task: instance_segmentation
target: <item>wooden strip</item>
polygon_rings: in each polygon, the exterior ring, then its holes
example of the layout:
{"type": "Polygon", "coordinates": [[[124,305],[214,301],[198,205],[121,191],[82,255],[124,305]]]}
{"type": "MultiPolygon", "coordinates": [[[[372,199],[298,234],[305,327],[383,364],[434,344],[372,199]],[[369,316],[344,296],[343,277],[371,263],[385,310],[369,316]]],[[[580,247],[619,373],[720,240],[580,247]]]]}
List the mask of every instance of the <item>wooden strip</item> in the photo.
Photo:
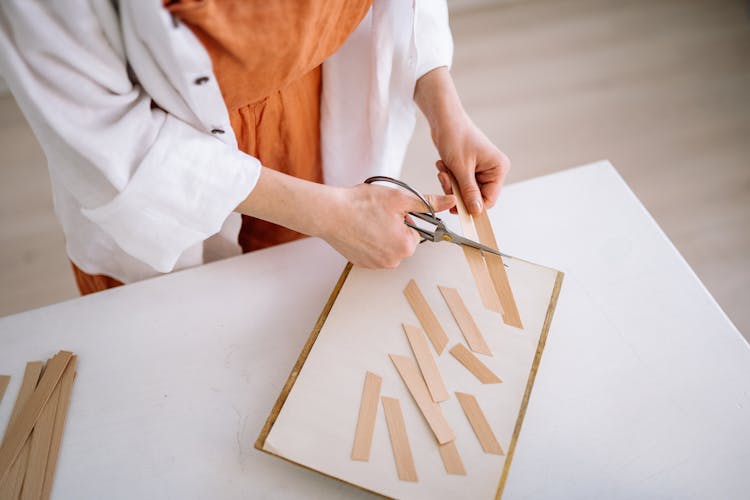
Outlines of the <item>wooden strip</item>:
{"type": "MultiPolygon", "coordinates": [[[[463,251],[471,272],[473,276],[484,307],[495,312],[501,312],[502,310],[500,299],[495,289],[486,264],[481,251],[475,248],[466,246],[462,246],[463,251]]],[[[463,236],[472,240],[478,241],[477,233],[472,219],[463,201],[456,181],[451,174],[449,176],[452,184],[453,192],[457,200],[456,207],[458,214],[463,236]]]]}
{"type": "Polygon", "coordinates": [[[492,357],[492,353],[475,321],[457,290],[453,288],[438,286],[439,289],[470,348],[475,352],[487,355],[492,357]]]}
{"type": "Polygon", "coordinates": [[[8,375],[0,375],[0,403],[1,403],[5,393],[10,380],[10,376],[8,375]]]}
{"type": "Polygon", "coordinates": [[[422,330],[417,327],[406,324],[402,324],[405,333],[410,344],[420,370],[430,393],[432,399],[435,403],[448,400],[450,397],[437,365],[430,351],[426,337],[422,330]]]}
{"type": "Polygon", "coordinates": [[[481,409],[475,396],[466,393],[456,392],[456,396],[480,443],[484,451],[491,454],[505,455],[485,415],[481,409]]]}
{"type": "MultiPolygon", "coordinates": [[[[19,498],[26,470],[30,445],[30,439],[27,439],[24,444],[18,456],[12,465],[10,471],[5,479],[0,481],[0,498],[9,498],[15,499],[19,498]]],[[[9,422],[7,429],[8,429],[14,424],[24,406],[33,393],[39,380],[43,365],[41,361],[33,361],[27,363],[22,381],[9,422]]],[[[5,438],[8,436],[7,430],[5,438]]]]}
{"type": "Polygon", "coordinates": [[[455,439],[455,435],[453,431],[445,418],[439,405],[432,400],[427,387],[420,374],[417,364],[409,357],[390,354],[390,357],[401,377],[440,445],[455,439]]]}
{"type": "Polygon", "coordinates": [[[498,377],[467,348],[462,344],[457,344],[452,348],[450,349],[450,353],[473,374],[482,384],[500,383],[503,381],[498,377]]]}
{"type": "Polygon", "coordinates": [[[27,467],[22,489],[21,500],[31,500],[40,498],[50,449],[57,408],[59,403],[60,389],[61,385],[58,383],[50,396],[33,428],[33,432],[30,437],[31,442],[27,467]]]}
{"type": "Polygon", "coordinates": [[[355,434],[354,443],[351,456],[352,460],[369,461],[373,434],[376,418],[378,404],[382,382],[382,378],[374,373],[367,371],[364,384],[355,434]]]}
{"type": "Polygon", "coordinates": [[[50,498],[60,449],[67,415],[72,392],[73,383],[76,376],[77,356],[73,356],[70,361],[64,373],[60,383],[60,395],[55,417],[52,439],[49,451],[49,455],[45,472],[41,498],[46,500],[50,498]]]}
{"type": "Polygon", "coordinates": [[[445,467],[446,473],[453,475],[466,475],[466,471],[454,441],[449,442],[441,445],[438,445],[441,458],[445,467]]]}
{"type": "Polygon", "coordinates": [[[417,482],[418,478],[401,409],[399,399],[387,397],[381,397],[389,434],[397,469],[399,480],[417,482]]]}
{"type": "Polygon", "coordinates": [[[72,355],[69,351],[61,351],[48,362],[41,380],[34,392],[24,406],[13,425],[8,428],[6,438],[0,450],[0,481],[4,480],[8,473],[13,462],[16,458],[37,421],[51,395],[72,355]]]}
{"type": "Polygon", "coordinates": [[[406,298],[418,319],[431,341],[438,355],[441,355],[448,343],[448,337],[415,281],[411,279],[404,290],[406,298]]]}
{"type": "MultiPolygon", "coordinates": [[[[507,272],[501,256],[487,253],[483,253],[490,277],[500,301],[502,308],[502,315],[504,323],[519,328],[523,328],[520,316],[514,296],[507,276],[507,272]]],[[[485,209],[481,214],[473,218],[479,238],[479,242],[492,248],[499,251],[499,249],[489,217],[485,209]]]]}

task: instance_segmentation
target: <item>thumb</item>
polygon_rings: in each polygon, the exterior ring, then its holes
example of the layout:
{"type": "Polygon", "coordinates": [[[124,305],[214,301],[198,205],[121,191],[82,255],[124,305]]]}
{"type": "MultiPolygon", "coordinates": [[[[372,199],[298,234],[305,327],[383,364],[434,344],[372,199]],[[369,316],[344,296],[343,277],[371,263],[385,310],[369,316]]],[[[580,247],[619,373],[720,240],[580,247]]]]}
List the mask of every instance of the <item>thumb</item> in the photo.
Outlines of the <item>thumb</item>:
{"type": "Polygon", "coordinates": [[[474,215],[478,215],[483,211],[482,195],[474,174],[474,169],[462,169],[461,173],[454,174],[464,203],[469,213],[474,215]]]}

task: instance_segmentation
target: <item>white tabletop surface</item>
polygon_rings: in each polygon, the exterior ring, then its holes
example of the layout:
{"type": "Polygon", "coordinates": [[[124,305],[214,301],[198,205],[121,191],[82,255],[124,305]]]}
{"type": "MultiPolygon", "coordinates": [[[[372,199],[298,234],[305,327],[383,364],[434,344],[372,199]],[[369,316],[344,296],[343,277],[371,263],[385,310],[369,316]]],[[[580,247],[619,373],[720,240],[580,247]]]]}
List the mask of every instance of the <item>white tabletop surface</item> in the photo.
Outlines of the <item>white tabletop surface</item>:
{"type": "MultiPolygon", "coordinates": [[[[505,187],[500,205],[490,213],[503,251],[565,271],[565,280],[503,498],[747,498],[750,493],[750,347],[612,167],[604,162],[505,187]]],[[[0,319],[0,372],[14,376],[0,408],[0,428],[5,428],[26,362],[66,348],[79,354],[79,367],[52,498],[350,498],[370,495],[255,450],[252,445],[345,262],[321,241],[310,239],[0,319]]]]}

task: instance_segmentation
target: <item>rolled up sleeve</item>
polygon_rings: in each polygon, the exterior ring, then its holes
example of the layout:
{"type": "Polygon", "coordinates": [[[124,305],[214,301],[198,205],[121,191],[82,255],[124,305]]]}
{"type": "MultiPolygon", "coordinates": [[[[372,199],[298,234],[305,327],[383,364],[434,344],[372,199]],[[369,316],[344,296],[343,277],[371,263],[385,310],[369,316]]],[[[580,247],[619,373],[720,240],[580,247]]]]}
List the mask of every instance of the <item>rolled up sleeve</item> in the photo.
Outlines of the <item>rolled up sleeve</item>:
{"type": "Polygon", "coordinates": [[[135,81],[129,77],[122,41],[101,27],[102,13],[85,2],[66,1],[38,2],[7,0],[0,5],[0,70],[35,132],[47,157],[53,182],[61,183],[79,204],[83,215],[102,229],[123,251],[160,272],[170,272],[185,250],[219,231],[227,217],[255,186],[261,170],[260,161],[202,130],[160,109],[135,81]]]}
{"type": "Polygon", "coordinates": [[[417,52],[417,62],[416,75],[417,79],[421,77],[428,72],[438,67],[451,67],[453,52],[453,42],[449,24],[448,8],[446,0],[416,0],[415,41],[417,52]]]}

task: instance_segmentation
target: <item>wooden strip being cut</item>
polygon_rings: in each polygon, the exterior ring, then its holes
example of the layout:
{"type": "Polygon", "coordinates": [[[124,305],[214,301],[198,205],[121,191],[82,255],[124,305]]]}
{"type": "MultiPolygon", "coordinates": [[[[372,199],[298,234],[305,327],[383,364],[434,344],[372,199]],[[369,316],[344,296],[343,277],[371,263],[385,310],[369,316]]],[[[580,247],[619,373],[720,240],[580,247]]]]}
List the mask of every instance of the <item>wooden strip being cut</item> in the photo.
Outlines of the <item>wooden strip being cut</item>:
{"type": "Polygon", "coordinates": [[[441,355],[448,343],[448,337],[428,303],[415,281],[411,279],[404,290],[406,298],[426,333],[429,337],[438,355],[441,355]]]}
{"type": "MultiPolygon", "coordinates": [[[[495,312],[502,312],[501,302],[495,289],[486,264],[481,251],[478,249],[466,246],[462,246],[463,251],[471,272],[473,276],[484,307],[495,312]]],[[[472,219],[463,201],[456,181],[453,176],[449,176],[452,184],[453,192],[457,200],[456,207],[458,214],[463,236],[474,241],[478,241],[477,233],[472,219]]]]}
{"type": "Polygon", "coordinates": [[[7,476],[13,462],[16,458],[37,421],[45,405],[51,396],[63,373],[72,355],[69,351],[61,351],[48,362],[41,380],[33,393],[24,406],[13,425],[9,426],[6,437],[0,450],[0,482],[7,476]]]}
{"type": "Polygon", "coordinates": [[[40,498],[51,444],[57,408],[59,401],[61,384],[58,383],[43,409],[33,429],[30,439],[30,448],[27,467],[22,489],[21,500],[30,500],[40,498]]]}
{"type": "Polygon", "coordinates": [[[382,397],[382,402],[389,434],[397,469],[398,476],[401,480],[414,482],[418,481],[417,474],[399,401],[397,398],[382,397]]]}
{"type": "MultiPolygon", "coordinates": [[[[523,328],[520,316],[514,296],[507,276],[507,272],[501,256],[487,253],[483,253],[490,277],[500,301],[502,308],[502,315],[504,323],[519,328],[523,328]]],[[[479,238],[479,242],[492,248],[499,251],[499,249],[489,217],[485,209],[481,214],[473,218],[479,238]]]]}
{"type": "Polygon", "coordinates": [[[493,355],[475,321],[457,290],[453,288],[438,286],[440,291],[472,351],[491,356],[493,355]]]}
{"type": "Polygon", "coordinates": [[[446,473],[453,475],[466,475],[466,472],[454,440],[447,443],[438,445],[441,458],[445,467],[446,473]]]}
{"type": "Polygon", "coordinates": [[[496,375],[480,360],[467,348],[462,344],[457,344],[452,348],[450,349],[450,353],[474,375],[482,384],[500,383],[503,381],[496,375]]]}
{"type": "Polygon", "coordinates": [[[417,327],[406,324],[402,324],[405,333],[410,344],[420,370],[430,393],[432,399],[435,403],[448,400],[450,396],[445,386],[445,384],[434,358],[430,351],[425,335],[422,330],[417,327]]]}
{"type": "Polygon", "coordinates": [[[474,396],[466,393],[456,392],[456,396],[480,443],[484,451],[491,454],[505,455],[487,419],[474,396]]]}
{"type": "Polygon", "coordinates": [[[64,428],[72,394],[72,387],[76,376],[77,356],[73,356],[68,364],[60,382],[60,395],[55,417],[52,439],[49,451],[49,455],[44,477],[44,482],[41,497],[43,499],[49,499],[51,495],[55,472],[62,440],[64,428]]]}
{"type": "Polygon", "coordinates": [[[391,359],[400,375],[440,445],[455,439],[455,435],[453,431],[445,418],[439,405],[432,400],[427,387],[420,374],[417,364],[409,357],[390,354],[391,359]]]}
{"type": "Polygon", "coordinates": [[[0,403],[1,403],[5,393],[10,380],[10,376],[6,375],[0,375],[0,403]]]}
{"type": "Polygon", "coordinates": [[[369,461],[373,434],[376,418],[378,404],[382,382],[382,378],[374,373],[367,371],[364,383],[353,447],[351,456],[352,460],[369,461]]]}
{"type": "MultiPolygon", "coordinates": [[[[14,461],[8,474],[4,480],[0,480],[0,498],[10,498],[15,499],[19,498],[26,470],[30,445],[30,439],[27,439],[15,461],[14,461]]],[[[8,425],[8,430],[15,422],[22,409],[32,394],[37,385],[42,369],[43,365],[41,361],[33,361],[27,363],[22,381],[8,425]]]]}

